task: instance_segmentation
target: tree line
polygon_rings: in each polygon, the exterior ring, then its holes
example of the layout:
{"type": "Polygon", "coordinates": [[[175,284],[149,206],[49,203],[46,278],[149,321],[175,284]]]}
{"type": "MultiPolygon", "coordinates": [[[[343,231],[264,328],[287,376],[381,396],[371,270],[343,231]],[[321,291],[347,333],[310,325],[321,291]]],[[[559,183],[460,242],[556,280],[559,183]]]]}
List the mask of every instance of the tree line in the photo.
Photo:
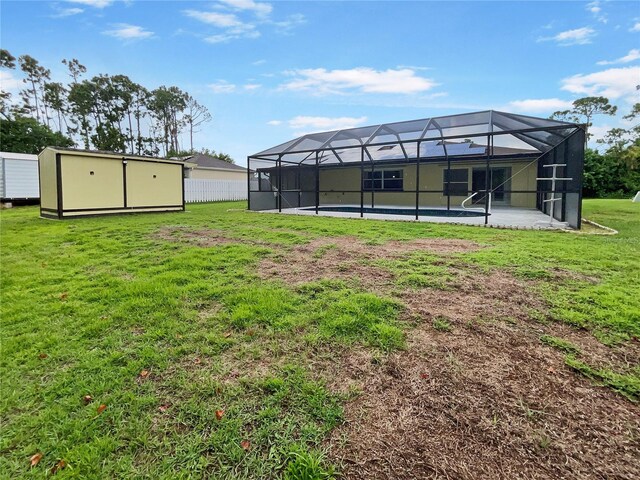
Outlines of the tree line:
{"type": "MultiPolygon", "coordinates": [[[[599,149],[590,149],[585,143],[585,156],[583,186],[583,196],[600,198],[607,197],[622,197],[630,195],[640,190],[640,103],[635,103],[628,114],[623,116],[624,119],[636,123],[627,129],[621,128],[612,128],[604,136],[595,142],[603,146],[599,149]]],[[[593,136],[589,131],[593,124],[593,120],[596,115],[614,116],[618,112],[618,107],[610,103],[608,98],[600,96],[592,96],[578,99],[574,101],[570,109],[554,112],[550,118],[584,124],[586,131],[586,143],[593,136]]]]}
{"type": "MultiPolygon", "coordinates": [[[[86,79],[87,68],[76,59],[63,59],[70,80],[66,83],[52,81],[50,71],[29,55],[22,55],[17,58],[4,48],[0,52],[0,68],[20,71],[23,76],[24,87],[19,94],[19,99],[12,99],[9,92],[0,92],[0,113],[2,117],[4,144],[8,140],[16,140],[20,149],[20,138],[6,138],[6,134],[19,135],[24,143],[30,135],[36,137],[31,144],[44,137],[58,146],[78,145],[84,148],[133,154],[165,157],[194,152],[193,136],[203,124],[213,119],[210,112],[191,95],[175,86],[162,86],[151,90],[124,75],[100,74],[86,79]]],[[[220,154],[224,160],[233,161],[228,155],[220,154]]]]}

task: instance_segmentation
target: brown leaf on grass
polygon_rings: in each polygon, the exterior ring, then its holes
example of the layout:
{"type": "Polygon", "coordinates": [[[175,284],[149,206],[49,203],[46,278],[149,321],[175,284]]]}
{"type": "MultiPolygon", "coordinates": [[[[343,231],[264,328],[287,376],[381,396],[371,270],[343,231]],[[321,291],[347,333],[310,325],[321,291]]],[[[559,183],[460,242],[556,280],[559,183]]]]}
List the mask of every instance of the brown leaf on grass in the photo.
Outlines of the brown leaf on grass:
{"type": "Polygon", "coordinates": [[[38,357],[40,359],[44,359],[48,357],[48,354],[44,353],[40,353],[38,357]]]}
{"type": "Polygon", "coordinates": [[[556,371],[551,365],[547,370],[549,373],[554,374],[556,373],[556,371]]]}
{"type": "Polygon", "coordinates": [[[250,449],[250,442],[247,440],[242,440],[240,443],[241,447],[246,451],[250,449]]]}
{"type": "Polygon", "coordinates": [[[30,457],[30,463],[31,467],[35,467],[41,460],[43,457],[43,453],[39,452],[30,457]]]}
{"type": "Polygon", "coordinates": [[[57,473],[58,471],[63,469],[65,468],[67,464],[65,460],[63,459],[62,459],[52,467],[51,472],[52,475],[57,473]]]}
{"type": "Polygon", "coordinates": [[[91,395],[87,395],[83,396],[83,401],[85,405],[87,405],[92,402],[93,399],[91,395]]]}
{"type": "Polygon", "coordinates": [[[224,338],[229,338],[232,334],[232,332],[228,332],[224,333],[224,338]]]}
{"type": "Polygon", "coordinates": [[[198,357],[197,356],[194,360],[194,364],[198,365],[201,364],[201,359],[198,357]]]}
{"type": "Polygon", "coordinates": [[[101,404],[97,409],[97,414],[99,415],[107,408],[106,404],[101,404]]]}
{"type": "Polygon", "coordinates": [[[158,407],[158,410],[163,413],[167,411],[169,409],[169,405],[163,404],[158,407]]]}
{"type": "Polygon", "coordinates": [[[221,420],[224,414],[224,411],[222,410],[217,410],[216,409],[215,414],[217,420],[221,420]]]}
{"type": "Polygon", "coordinates": [[[68,293],[66,292],[65,292],[60,295],[60,300],[64,300],[68,297],[68,293]]]}
{"type": "Polygon", "coordinates": [[[140,373],[140,377],[142,378],[146,378],[149,374],[149,371],[147,370],[142,370],[140,373]]]}

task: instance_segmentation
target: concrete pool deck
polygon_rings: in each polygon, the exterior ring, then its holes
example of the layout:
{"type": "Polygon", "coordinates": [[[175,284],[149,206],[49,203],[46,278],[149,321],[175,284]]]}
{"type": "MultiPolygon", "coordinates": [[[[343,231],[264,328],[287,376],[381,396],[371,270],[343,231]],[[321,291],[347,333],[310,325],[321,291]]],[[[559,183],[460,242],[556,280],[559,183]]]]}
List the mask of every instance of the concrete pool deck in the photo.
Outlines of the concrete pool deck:
{"type": "MultiPolygon", "coordinates": [[[[571,230],[566,223],[555,220],[550,224],[549,216],[536,209],[531,209],[507,207],[493,207],[487,227],[500,228],[546,230],[571,230]]],[[[420,215],[417,221],[422,222],[462,224],[466,225],[485,226],[485,215],[472,217],[428,216],[420,215]]],[[[369,219],[392,221],[416,221],[415,215],[406,215],[375,213],[364,213],[362,218],[369,219]]],[[[283,208],[281,212],[276,209],[259,211],[263,213],[275,213],[305,215],[317,215],[312,207],[303,207],[299,208],[283,208]]],[[[325,211],[319,210],[317,216],[344,218],[361,218],[359,212],[347,212],[325,211]]],[[[350,207],[359,208],[359,205],[322,205],[322,207],[350,207]]],[[[436,210],[447,210],[440,207],[420,207],[436,210]]],[[[399,206],[387,206],[385,208],[408,208],[399,206]]]]}

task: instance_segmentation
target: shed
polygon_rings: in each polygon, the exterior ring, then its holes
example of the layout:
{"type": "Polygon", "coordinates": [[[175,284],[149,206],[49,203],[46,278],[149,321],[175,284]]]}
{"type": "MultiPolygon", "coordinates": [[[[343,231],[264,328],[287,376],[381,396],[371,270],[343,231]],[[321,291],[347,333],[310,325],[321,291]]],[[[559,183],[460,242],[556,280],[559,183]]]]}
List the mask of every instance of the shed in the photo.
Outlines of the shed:
{"type": "Polygon", "coordinates": [[[37,202],[40,196],[38,178],[38,156],[30,154],[7,152],[0,152],[0,198],[2,202],[37,202]]]}
{"type": "Polygon", "coordinates": [[[70,149],[55,147],[47,147],[38,155],[40,176],[41,204],[41,217],[58,219],[94,215],[147,212],[184,211],[184,197],[183,162],[108,152],[70,149]]]}

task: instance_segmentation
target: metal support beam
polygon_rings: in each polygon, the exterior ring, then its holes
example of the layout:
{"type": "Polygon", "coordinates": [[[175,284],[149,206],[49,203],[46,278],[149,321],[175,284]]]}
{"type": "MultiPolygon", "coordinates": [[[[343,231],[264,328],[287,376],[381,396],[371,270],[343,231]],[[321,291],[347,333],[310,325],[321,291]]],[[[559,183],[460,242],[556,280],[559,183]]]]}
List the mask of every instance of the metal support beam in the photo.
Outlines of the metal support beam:
{"type": "Polygon", "coordinates": [[[419,218],[419,202],[420,180],[420,143],[418,140],[416,149],[417,153],[416,160],[416,189],[415,196],[416,194],[415,201],[416,205],[415,214],[415,219],[418,220],[419,218]]]}
{"type": "Polygon", "coordinates": [[[361,160],[360,165],[361,175],[360,198],[360,217],[363,218],[364,210],[364,156],[364,152],[365,148],[361,146],[361,160]]]}
{"type": "Polygon", "coordinates": [[[485,192],[484,190],[485,196],[485,220],[484,224],[487,225],[489,218],[489,206],[490,184],[490,149],[489,147],[491,139],[491,135],[487,135],[487,147],[485,175],[485,192]]]}
{"type": "Polygon", "coordinates": [[[247,157],[247,210],[251,210],[251,177],[250,162],[250,158],[252,157],[247,157]]]}
{"type": "Polygon", "coordinates": [[[315,214],[318,215],[319,207],[320,184],[319,177],[319,152],[316,151],[315,156],[315,214]]]}
{"type": "Polygon", "coordinates": [[[282,210],[282,170],[281,165],[282,167],[282,163],[281,154],[278,159],[277,173],[278,175],[278,211],[281,212],[282,210]]]}

